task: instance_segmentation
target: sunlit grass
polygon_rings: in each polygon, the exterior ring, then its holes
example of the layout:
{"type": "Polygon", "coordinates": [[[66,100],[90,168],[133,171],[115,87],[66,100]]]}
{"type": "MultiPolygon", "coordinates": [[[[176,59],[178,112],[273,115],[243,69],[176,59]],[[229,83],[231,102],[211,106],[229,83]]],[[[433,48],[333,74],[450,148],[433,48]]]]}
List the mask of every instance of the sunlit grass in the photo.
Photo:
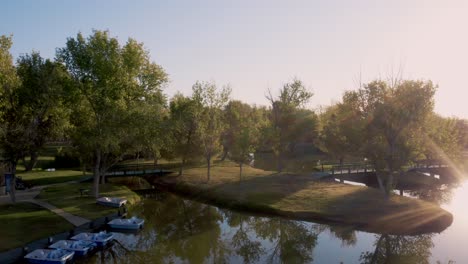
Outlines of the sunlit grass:
{"type": "Polygon", "coordinates": [[[207,200],[224,206],[240,208],[262,212],[269,212],[304,220],[327,220],[356,225],[369,231],[385,233],[403,234],[427,232],[428,224],[433,225],[435,231],[445,227],[451,223],[452,216],[435,204],[405,197],[393,195],[388,201],[380,190],[366,187],[327,182],[314,181],[310,174],[296,174],[278,173],[260,170],[246,166],[244,170],[243,180],[239,181],[239,168],[237,164],[230,162],[224,162],[213,165],[211,180],[207,183],[206,168],[194,168],[186,170],[182,177],[166,177],[165,181],[177,183],[176,190],[192,195],[197,199],[207,200]],[[442,223],[438,223],[439,219],[442,223]]]}
{"type": "MultiPolygon", "coordinates": [[[[94,219],[108,215],[116,212],[117,209],[96,204],[96,199],[89,195],[81,197],[79,189],[83,188],[88,190],[91,195],[92,183],[70,183],[70,184],[47,187],[48,188],[43,189],[37,198],[45,201],[72,214],[89,219],[94,219]]],[[[100,196],[119,197],[127,199],[129,204],[135,204],[140,201],[140,197],[125,186],[121,186],[112,184],[100,185],[100,196]]]]}

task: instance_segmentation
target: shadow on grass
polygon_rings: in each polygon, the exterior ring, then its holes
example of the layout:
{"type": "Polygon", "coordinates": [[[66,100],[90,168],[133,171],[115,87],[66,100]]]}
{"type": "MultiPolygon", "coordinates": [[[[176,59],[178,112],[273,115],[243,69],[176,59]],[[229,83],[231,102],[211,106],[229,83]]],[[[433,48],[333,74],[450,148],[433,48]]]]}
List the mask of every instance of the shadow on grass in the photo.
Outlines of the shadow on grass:
{"type": "Polygon", "coordinates": [[[24,180],[25,182],[30,184],[34,186],[45,185],[74,181],[78,181],[82,179],[86,179],[88,177],[86,176],[78,175],[80,176],[71,176],[53,177],[55,176],[41,178],[37,179],[24,180]]]}
{"type": "Polygon", "coordinates": [[[29,203],[18,203],[16,204],[4,205],[0,206],[0,224],[2,227],[0,230],[0,251],[2,251],[21,246],[29,242],[54,234],[68,230],[74,227],[64,219],[49,211],[37,205],[29,203]]]}

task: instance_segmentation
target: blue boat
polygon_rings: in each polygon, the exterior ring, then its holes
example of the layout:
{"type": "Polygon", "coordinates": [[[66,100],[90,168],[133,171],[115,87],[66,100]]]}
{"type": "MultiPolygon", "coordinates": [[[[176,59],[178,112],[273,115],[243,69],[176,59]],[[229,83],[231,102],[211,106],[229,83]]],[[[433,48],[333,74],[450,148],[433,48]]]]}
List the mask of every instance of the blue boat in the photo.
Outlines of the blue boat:
{"type": "Polygon", "coordinates": [[[137,218],[135,217],[131,217],[133,218],[125,219],[115,219],[109,222],[108,223],[109,227],[115,229],[116,229],[137,230],[142,228],[144,223],[144,219],[137,218]]]}
{"type": "Polygon", "coordinates": [[[104,247],[107,243],[113,239],[113,235],[112,233],[108,233],[104,231],[102,231],[98,233],[81,233],[72,237],[71,239],[76,240],[81,240],[94,242],[99,247],[104,247]]]}
{"type": "Polygon", "coordinates": [[[127,200],[123,198],[113,197],[103,197],[96,199],[96,202],[101,205],[118,208],[126,204],[127,202],[127,200]]]}
{"type": "Polygon", "coordinates": [[[49,248],[56,249],[61,249],[75,252],[75,256],[84,256],[89,253],[88,252],[92,250],[97,246],[94,242],[90,241],[78,240],[61,240],[49,246],[49,248]]]}
{"type": "Polygon", "coordinates": [[[24,257],[29,263],[40,264],[64,264],[68,261],[72,259],[74,255],[73,251],[64,250],[60,249],[38,249],[28,254],[24,257]]]}

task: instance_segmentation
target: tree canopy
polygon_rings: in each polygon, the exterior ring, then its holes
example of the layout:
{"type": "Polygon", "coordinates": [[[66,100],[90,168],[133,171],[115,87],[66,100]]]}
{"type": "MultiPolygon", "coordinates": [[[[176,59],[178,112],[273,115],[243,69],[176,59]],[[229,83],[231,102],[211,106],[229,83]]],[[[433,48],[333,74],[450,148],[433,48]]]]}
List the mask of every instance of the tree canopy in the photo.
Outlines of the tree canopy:
{"type": "Polygon", "coordinates": [[[166,72],[158,65],[150,61],[149,53],[144,49],[143,44],[130,38],[122,47],[116,38],[110,36],[109,32],[95,30],[92,35],[86,38],[80,33],[74,38],[68,38],[65,48],[57,49],[57,59],[64,64],[70,73],[74,81],[74,92],[77,105],[73,110],[72,119],[73,128],[71,133],[73,141],[80,150],[81,155],[92,155],[94,170],[94,195],[98,197],[98,182],[104,176],[107,169],[121,159],[124,154],[134,151],[139,139],[137,129],[149,123],[141,122],[144,118],[141,111],[141,104],[157,107],[165,102],[165,98],[162,93],[163,85],[168,81],[166,72]]]}

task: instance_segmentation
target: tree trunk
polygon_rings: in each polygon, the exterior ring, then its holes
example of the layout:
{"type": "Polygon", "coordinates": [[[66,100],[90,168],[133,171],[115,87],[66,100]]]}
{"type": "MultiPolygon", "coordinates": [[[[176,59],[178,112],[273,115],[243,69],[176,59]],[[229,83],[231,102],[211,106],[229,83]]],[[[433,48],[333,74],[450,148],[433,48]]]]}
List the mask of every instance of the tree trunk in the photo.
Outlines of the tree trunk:
{"type": "Polygon", "coordinates": [[[221,161],[224,161],[226,158],[228,154],[228,148],[224,147],[226,148],[223,148],[223,155],[222,153],[221,161]]]}
{"type": "Polygon", "coordinates": [[[244,163],[240,162],[240,175],[239,175],[240,177],[240,181],[242,181],[242,174],[243,164],[244,163]]]}
{"type": "Polygon", "coordinates": [[[277,169],[278,173],[282,172],[282,156],[281,151],[279,154],[278,152],[277,161],[277,169]]]}
{"type": "Polygon", "coordinates": [[[389,174],[386,184],[385,192],[385,196],[387,200],[390,198],[391,193],[393,189],[393,172],[390,172],[390,176],[389,174]]]}
{"type": "Polygon", "coordinates": [[[211,156],[208,156],[207,159],[207,182],[211,181],[210,180],[211,163],[211,156]]]}
{"type": "Polygon", "coordinates": [[[179,173],[178,176],[181,176],[183,172],[184,167],[186,160],[185,162],[185,158],[182,158],[182,160],[181,165],[179,169],[179,173]]]}
{"type": "Polygon", "coordinates": [[[376,171],[376,175],[379,186],[379,189],[384,192],[385,192],[385,188],[384,183],[380,175],[380,174],[381,173],[376,171]]]}
{"type": "Polygon", "coordinates": [[[30,171],[36,166],[38,158],[38,156],[37,152],[31,152],[30,159],[30,161],[28,162],[25,161],[24,163],[25,165],[25,169],[26,171],[30,171]]]}
{"type": "Polygon", "coordinates": [[[11,161],[11,171],[12,177],[10,181],[10,192],[9,192],[11,200],[14,203],[16,203],[16,169],[17,161],[13,161],[12,163],[11,161]]]}
{"type": "Polygon", "coordinates": [[[101,165],[100,172],[100,184],[105,184],[106,182],[106,176],[105,171],[101,165]]]}
{"type": "Polygon", "coordinates": [[[96,157],[94,168],[93,188],[93,196],[97,198],[99,197],[99,189],[100,173],[101,155],[101,154],[100,150],[96,150],[96,157]]]}

